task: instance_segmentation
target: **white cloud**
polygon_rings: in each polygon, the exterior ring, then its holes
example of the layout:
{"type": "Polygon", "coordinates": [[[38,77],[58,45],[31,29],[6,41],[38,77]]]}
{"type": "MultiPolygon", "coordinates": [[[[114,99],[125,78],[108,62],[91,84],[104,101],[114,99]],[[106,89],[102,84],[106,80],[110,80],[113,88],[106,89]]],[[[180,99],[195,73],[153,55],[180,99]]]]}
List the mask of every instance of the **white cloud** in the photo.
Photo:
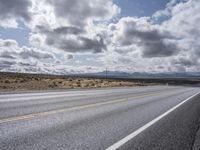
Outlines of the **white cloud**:
{"type": "Polygon", "coordinates": [[[106,21],[107,23],[112,19],[120,12],[120,8],[111,1],[113,0],[84,0],[80,1],[76,0],[66,0],[50,1],[42,0],[40,1],[32,0],[33,5],[31,11],[33,15],[32,20],[28,25],[32,30],[33,33],[31,34],[29,39],[31,44],[35,46],[39,45],[43,47],[54,49],[62,50],[68,52],[91,52],[98,53],[103,51],[107,49],[103,36],[99,30],[106,21]]]}
{"type": "MultiPolygon", "coordinates": [[[[115,70],[136,71],[157,71],[161,72],[170,71],[197,71],[199,63],[200,49],[200,31],[199,27],[200,19],[200,0],[172,0],[167,4],[166,9],[157,11],[153,16],[140,18],[132,17],[123,17],[114,22],[113,20],[120,12],[120,8],[111,0],[56,0],[31,0],[27,1],[23,0],[16,0],[17,5],[13,5],[13,0],[3,1],[0,2],[0,7],[4,8],[1,12],[0,17],[3,21],[0,21],[0,26],[7,27],[17,27],[18,21],[23,21],[26,26],[31,30],[29,41],[32,47],[19,46],[18,43],[12,40],[0,40],[2,52],[0,55],[3,64],[8,68],[14,65],[18,69],[25,67],[28,71],[28,64],[30,60],[32,71],[35,65],[36,71],[41,71],[57,69],[57,72],[65,72],[70,69],[72,73],[79,70],[84,72],[89,71],[91,67],[84,66],[84,62],[78,67],[72,68],[78,64],[65,65],[71,59],[73,59],[76,54],[85,53],[93,55],[100,52],[101,56],[98,55],[100,63],[115,70]],[[54,60],[48,65],[44,62],[38,60],[42,58],[54,60]],[[163,22],[157,22],[161,17],[166,17],[163,22]],[[24,62],[19,62],[14,58],[19,58],[24,60],[24,62]],[[14,64],[18,64],[18,67],[14,64]]],[[[101,67],[97,67],[93,70],[101,70],[101,67]]]]}
{"type": "Polygon", "coordinates": [[[35,48],[26,47],[24,46],[20,47],[18,43],[16,41],[8,39],[6,40],[0,39],[0,52],[1,50],[0,57],[0,61],[2,65],[1,66],[0,70],[11,69],[15,69],[13,68],[21,66],[21,68],[34,67],[38,68],[37,67],[37,64],[40,63],[45,63],[45,61],[54,60],[55,60],[55,57],[53,53],[47,52],[42,52],[42,51],[35,48]],[[3,65],[4,64],[6,65],[3,65]]]}
{"type": "MultiPolygon", "coordinates": [[[[200,50],[200,30],[198,26],[200,22],[200,13],[196,13],[200,11],[200,1],[196,0],[190,0],[188,1],[182,1],[179,3],[174,3],[178,1],[172,1],[167,5],[168,15],[169,18],[162,23],[158,24],[152,19],[147,17],[141,18],[128,17],[120,19],[118,23],[110,25],[110,29],[112,32],[112,51],[110,51],[109,58],[106,58],[107,64],[112,64],[110,68],[120,68],[120,67],[129,71],[157,71],[161,72],[176,71],[198,71],[200,62],[199,60],[200,50]]],[[[161,16],[162,15],[167,15],[161,13],[159,12],[161,16]]]]}
{"type": "MultiPolygon", "coordinates": [[[[199,61],[200,51],[200,31],[199,27],[200,19],[200,13],[196,13],[200,11],[200,1],[196,0],[191,0],[184,3],[177,4],[172,10],[172,16],[169,20],[165,21],[162,25],[162,27],[167,29],[170,33],[171,32],[178,37],[177,44],[180,46],[182,51],[181,50],[180,58],[183,57],[190,57],[188,58],[191,62],[192,60],[190,67],[196,67],[198,68],[197,62],[199,61]]],[[[190,66],[186,65],[184,66],[188,67],[190,66]]],[[[183,67],[184,65],[186,63],[183,63],[183,67]]]]}
{"type": "Polygon", "coordinates": [[[88,22],[95,21],[99,21],[108,20],[112,19],[115,15],[119,13],[120,11],[119,7],[112,2],[112,0],[80,0],[68,0],[62,1],[64,0],[59,0],[53,1],[55,0],[50,0],[49,2],[52,6],[55,12],[56,16],[56,17],[64,19],[66,19],[69,24],[75,26],[83,26],[84,24],[88,24],[88,22]]]}

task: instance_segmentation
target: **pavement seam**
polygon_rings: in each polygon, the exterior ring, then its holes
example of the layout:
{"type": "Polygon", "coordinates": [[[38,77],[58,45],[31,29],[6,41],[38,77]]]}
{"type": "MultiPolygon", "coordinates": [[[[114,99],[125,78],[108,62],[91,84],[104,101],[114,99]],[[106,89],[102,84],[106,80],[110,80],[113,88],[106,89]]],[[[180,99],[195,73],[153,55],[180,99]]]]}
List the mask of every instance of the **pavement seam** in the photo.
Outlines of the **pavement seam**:
{"type": "Polygon", "coordinates": [[[12,122],[16,122],[17,121],[31,119],[41,117],[48,116],[59,113],[66,112],[75,111],[83,109],[95,107],[111,104],[119,103],[127,101],[130,101],[131,98],[142,98],[153,95],[157,95],[161,93],[161,92],[159,93],[153,92],[151,93],[145,94],[143,95],[135,96],[123,99],[114,100],[112,101],[108,101],[96,103],[83,105],[71,107],[69,108],[65,108],[61,109],[51,110],[49,111],[36,113],[24,115],[13,117],[6,118],[4,119],[0,119],[0,124],[12,122]]]}
{"type": "Polygon", "coordinates": [[[195,150],[194,147],[196,142],[196,138],[198,134],[198,133],[200,130],[200,117],[199,117],[198,121],[198,125],[196,129],[196,130],[192,143],[191,150],[195,150]]]}
{"type": "Polygon", "coordinates": [[[152,126],[154,124],[159,121],[166,116],[181,106],[187,102],[200,94],[200,92],[196,92],[198,93],[194,94],[183,101],[167,111],[154,119],[143,126],[139,128],[135,131],[123,138],[118,141],[107,148],[106,150],[114,150],[118,149],[129,141],[131,140],[138,135],[144,131],[148,128],[152,126]]]}

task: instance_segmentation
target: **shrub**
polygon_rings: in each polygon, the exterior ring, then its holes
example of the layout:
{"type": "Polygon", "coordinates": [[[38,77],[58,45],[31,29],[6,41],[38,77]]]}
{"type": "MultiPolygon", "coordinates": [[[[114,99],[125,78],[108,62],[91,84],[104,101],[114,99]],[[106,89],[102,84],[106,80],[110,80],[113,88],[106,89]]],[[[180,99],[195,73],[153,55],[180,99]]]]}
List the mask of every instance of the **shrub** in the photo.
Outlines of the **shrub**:
{"type": "Polygon", "coordinates": [[[9,80],[5,80],[5,83],[10,83],[10,81],[9,80]]]}

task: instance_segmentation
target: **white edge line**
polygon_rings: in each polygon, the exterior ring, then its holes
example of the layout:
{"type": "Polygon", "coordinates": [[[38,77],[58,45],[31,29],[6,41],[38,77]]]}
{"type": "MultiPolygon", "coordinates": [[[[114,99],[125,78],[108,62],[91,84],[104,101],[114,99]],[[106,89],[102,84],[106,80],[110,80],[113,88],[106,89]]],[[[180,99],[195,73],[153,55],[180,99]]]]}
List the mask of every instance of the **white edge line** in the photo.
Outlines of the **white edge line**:
{"type": "Polygon", "coordinates": [[[126,143],[132,139],[145,130],[157,122],[170,113],[185,103],[190,100],[194,97],[198,95],[199,93],[200,95],[200,92],[197,93],[191,96],[185,100],[175,106],[163,114],[159,116],[143,126],[138,129],[132,133],[125,137],[119,141],[115,143],[111,146],[106,149],[107,150],[115,150],[119,148],[126,143]]]}

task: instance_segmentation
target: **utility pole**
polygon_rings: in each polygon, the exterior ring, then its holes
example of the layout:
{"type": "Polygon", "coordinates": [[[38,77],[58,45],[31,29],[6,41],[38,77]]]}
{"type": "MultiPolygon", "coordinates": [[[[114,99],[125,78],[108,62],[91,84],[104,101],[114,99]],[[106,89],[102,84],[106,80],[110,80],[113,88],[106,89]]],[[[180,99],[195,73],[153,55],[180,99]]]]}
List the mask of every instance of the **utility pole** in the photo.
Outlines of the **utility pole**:
{"type": "Polygon", "coordinates": [[[108,68],[106,68],[106,80],[108,77],[108,68]]]}

